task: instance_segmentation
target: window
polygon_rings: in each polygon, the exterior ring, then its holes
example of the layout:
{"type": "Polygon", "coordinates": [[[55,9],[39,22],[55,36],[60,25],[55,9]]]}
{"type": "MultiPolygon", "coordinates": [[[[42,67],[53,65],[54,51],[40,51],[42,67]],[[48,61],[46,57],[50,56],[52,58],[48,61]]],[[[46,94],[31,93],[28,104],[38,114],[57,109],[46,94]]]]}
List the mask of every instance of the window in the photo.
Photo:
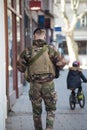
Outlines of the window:
{"type": "Polygon", "coordinates": [[[79,50],[79,54],[83,55],[87,54],[86,53],[87,44],[86,41],[79,41],[77,42],[78,44],[79,50]]]}
{"type": "Polygon", "coordinates": [[[77,24],[76,25],[76,29],[87,28],[87,15],[86,15],[81,18],[83,19],[78,20],[77,24]]]}
{"type": "Polygon", "coordinates": [[[80,21],[79,19],[76,25],[76,29],[80,29],[81,24],[80,26],[80,21]]]}
{"type": "Polygon", "coordinates": [[[20,31],[22,26],[21,21],[22,16],[21,15],[21,0],[8,0],[7,4],[8,2],[7,8],[8,6],[8,13],[7,11],[8,15],[8,61],[9,65],[8,63],[9,80],[9,93],[11,93],[14,89],[16,92],[16,97],[18,97],[18,84],[21,84],[21,74],[19,72],[17,73],[16,63],[18,54],[20,53],[20,49],[22,44],[21,45],[22,37],[22,32],[20,31]]]}
{"type": "MultiPolygon", "coordinates": [[[[87,42],[85,41],[76,41],[79,49],[79,55],[86,55],[87,53],[87,42]]],[[[62,47],[64,54],[68,54],[67,43],[65,41],[62,43],[62,47]]]]}
{"type": "Polygon", "coordinates": [[[87,27],[87,15],[83,16],[83,17],[80,22],[81,22],[81,27],[87,27]]]}

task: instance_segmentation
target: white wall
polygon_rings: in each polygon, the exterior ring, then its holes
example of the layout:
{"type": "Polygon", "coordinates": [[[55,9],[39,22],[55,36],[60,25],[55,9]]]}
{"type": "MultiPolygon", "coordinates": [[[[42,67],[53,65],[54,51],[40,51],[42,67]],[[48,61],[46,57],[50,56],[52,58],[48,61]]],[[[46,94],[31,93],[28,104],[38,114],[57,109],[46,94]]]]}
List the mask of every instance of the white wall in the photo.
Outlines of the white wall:
{"type": "Polygon", "coordinates": [[[6,71],[5,68],[6,70],[5,66],[6,64],[5,57],[5,34],[4,29],[5,31],[4,26],[5,28],[4,23],[4,0],[0,0],[0,130],[4,130],[5,128],[5,119],[7,115],[6,110],[7,112],[7,107],[6,103],[7,105],[6,98],[6,71]]]}

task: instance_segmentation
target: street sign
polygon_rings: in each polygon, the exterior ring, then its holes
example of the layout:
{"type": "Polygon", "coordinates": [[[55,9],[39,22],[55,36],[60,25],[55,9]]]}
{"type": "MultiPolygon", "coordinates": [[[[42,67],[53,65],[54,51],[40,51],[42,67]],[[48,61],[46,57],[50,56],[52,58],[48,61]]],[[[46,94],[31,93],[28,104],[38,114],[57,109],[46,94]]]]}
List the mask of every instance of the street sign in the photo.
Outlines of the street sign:
{"type": "Polygon", "coordinates": [[[62,28],[60,27],[54,27],[54,30],[57,31],[62,31],[62,28]]]}

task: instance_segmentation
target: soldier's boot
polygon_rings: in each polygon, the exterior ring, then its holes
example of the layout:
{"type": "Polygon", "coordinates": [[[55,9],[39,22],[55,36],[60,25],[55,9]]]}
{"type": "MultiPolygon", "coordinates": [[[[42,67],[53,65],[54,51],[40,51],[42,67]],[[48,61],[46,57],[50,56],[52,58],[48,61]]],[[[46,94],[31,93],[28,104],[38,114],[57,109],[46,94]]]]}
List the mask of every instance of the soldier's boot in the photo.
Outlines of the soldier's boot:
{"type": "Polygon", "coordinates": [[[55,117],[55,111],[50,111],[52,112],[47,112],[46,127],[46,130],[53,130],[53,126],[55,117]]]}
{"type": "Polygon", "coordinates": [[[43,130],[42,125],[41,116],[36,116],[35,114],[34,119],[34,124],[35,130],[43,130]]]}
{"type": "Polygon", "coordinates": [[[48,130],[52,130],[54,129],[48,128],[45,129],[48,130]]]}

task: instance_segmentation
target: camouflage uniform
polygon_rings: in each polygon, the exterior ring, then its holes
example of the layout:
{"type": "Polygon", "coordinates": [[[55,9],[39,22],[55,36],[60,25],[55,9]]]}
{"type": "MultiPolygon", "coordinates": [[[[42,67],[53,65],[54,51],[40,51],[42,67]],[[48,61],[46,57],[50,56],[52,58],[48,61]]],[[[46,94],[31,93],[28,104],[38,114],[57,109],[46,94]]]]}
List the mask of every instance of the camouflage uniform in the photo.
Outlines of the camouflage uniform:
{"type": "Polygon", "coordinates": [[[53,129],[53,124],[55,115],[56,105],[56,98],[57,100],[56,96],[57,98],[56,93],[54,88],[54,84],[53,81],[49,81],[51,82],[40,83],[34,82],[30,83],[30,89],[29,93],[30,99],[32,103],[33,109],[33,116],[34,120],[35,130],[42,130],[41,114],[42,112],[42,99],[43,99],[45,104],[45,108],[47,112],[46,124],[46,128],[49,128],[50,130],[53,129]]]}
{"type": "MultiPolygon", "coordinates": [[[[54,83],[53,80],[54,78],[51,74],[49,77],[49,74],[42,74],[38,75],[38,79],[36,76],[37,75],[29,76],[31,77],[30,80],[30,85],[29,96],[32,103],[33,113],[33,118],[34,122],[35,130],[43,130],[42,125],[41,117],[42,109],[42,99],[44,100],[45,108],[47,113],[46,122],[46,130],[53,130],[53,126],[55,115],[56,107],[57,95],[55,89],[54,83]]],[[[60,56],[61,55],[52,48],[53,47],[48,46],[48,53],[50,58],[59,68],[63,68],[64,67],[66,63],[64,58],[60,56]]],[[[33,42],[33,46],[38,46],[36,47],[40,48],[47,44],[45,41],[41,40],[34,40],[33,42]]],[[[20,57],[23,59],[25,59],[27,58],[24,58],[25,52],[25,50],[21,55],[20,57]]],[[[31,50],[28,54],[28,61],[29,63],[29,59],[31,56],[30,57],[31,53],[31,50]]]]}

